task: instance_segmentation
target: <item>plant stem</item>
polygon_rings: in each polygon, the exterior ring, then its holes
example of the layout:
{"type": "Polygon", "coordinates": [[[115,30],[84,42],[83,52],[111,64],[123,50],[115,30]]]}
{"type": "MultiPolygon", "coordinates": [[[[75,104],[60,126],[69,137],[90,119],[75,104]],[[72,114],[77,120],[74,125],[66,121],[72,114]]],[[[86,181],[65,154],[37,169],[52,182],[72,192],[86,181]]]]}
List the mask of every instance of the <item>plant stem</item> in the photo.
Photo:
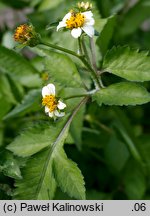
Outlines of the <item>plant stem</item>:
{"type": "Polygon", "coordinates": [[[90,71],[91,71],[91,75],[94,82],[95,86],[96,89],[100,89],[101,87],[98,76],[97,75],[91,66],[86,59],[82,56],[79,57],[80,59],[84,64],[84,66],[85,64],[90,71]]]}
{"type": "Polygon", "coordinates": [[[78,41],[79,47],[79,51],[80,55],[83,55],[82,45],[81,42],[81,38],[79,36],[78,41]]]}
{"type": "Polygon", "coordinates": [[[104,88],[104,86],[102,82],[101,77],[98,72],[96,60],[96,51],[94,42],[93,38],[90,38],[90,45],[92,57],[92,63],[94,70],[96,74],[99,78],[99,82],[101,87],[104,88]]]}
{"type": "Polygon", "coordinates": [[[83,94],[73,95],[69,96],[63,99],[65,100],[72,99],[70,98],[84,97],[89,96],[93,94],[97,91],[97,89],[93,89],[95,90],[92,90],[83,94]]]}
{"type": "Polygon", "coordinates": [[[80,54],[79,56],[77,53],[70,50],[56,45],[46,42],[41,41],[40,44],[43,45],[56,49],[64,52],[72,55],[78,58],[80,58],[80,54]]]}
{"type": "Polygon", "coordinates": [[[83,50],[84,50],[84,54],[88,62],[91,63],[90,57],[89,57],[87,49],[83,38],[84,37],[83,35],[81,39],[83,50]]]}
{"type": "Polygon", "coordinates": [[[95,46],[93,38],[90,38],[90,45],[92,57],[92,63],[93,67],[97,73],[97,68],[96,59],[96,55],[95,46]]]}

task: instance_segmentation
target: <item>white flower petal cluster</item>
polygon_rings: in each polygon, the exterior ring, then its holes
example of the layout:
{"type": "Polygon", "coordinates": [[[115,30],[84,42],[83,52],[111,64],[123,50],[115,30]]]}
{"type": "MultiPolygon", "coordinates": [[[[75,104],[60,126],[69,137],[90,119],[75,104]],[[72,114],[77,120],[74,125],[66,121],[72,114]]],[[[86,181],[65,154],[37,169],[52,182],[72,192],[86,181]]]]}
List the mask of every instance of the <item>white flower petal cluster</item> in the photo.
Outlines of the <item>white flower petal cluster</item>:
{"type": "MultiPolygon", "coordinates": [[[[71,29],[71,35],[75,38],[77,38],[81,36],[83,30],[89,37],[93,37],[94,35],[94,25],[95,21],[93,17],[93,13],[90,11],[86,11],[84,12],[80,12],[80,14],[84,16],[84,20],[83,25],[78,27],[74,28],[71,29]]],[[[60,21],[58,26],[57,27],[57,32],[60,28],[65,27],[67,28],[67,21],[70,20],[71,17],[74,16],[74,12],[70,12],[66,14],[62,20],[63,21],[60,21]]]]}
{"type": "Polygon", "coordinates": [[[55,86],[52,84],[48,84],[48,85],[43,87],[42,89],[42,93],[43,101],[45,102],[41,103],[45,106],[45,113],[49,115],[49,117],[53,118],[57,117],[61,117],[65,115],[65,113],[64,112],[60,112],[60,110],[63,110],[66,106],[66,104],[61,101],[56,99],[55,94],[55,86]]]}

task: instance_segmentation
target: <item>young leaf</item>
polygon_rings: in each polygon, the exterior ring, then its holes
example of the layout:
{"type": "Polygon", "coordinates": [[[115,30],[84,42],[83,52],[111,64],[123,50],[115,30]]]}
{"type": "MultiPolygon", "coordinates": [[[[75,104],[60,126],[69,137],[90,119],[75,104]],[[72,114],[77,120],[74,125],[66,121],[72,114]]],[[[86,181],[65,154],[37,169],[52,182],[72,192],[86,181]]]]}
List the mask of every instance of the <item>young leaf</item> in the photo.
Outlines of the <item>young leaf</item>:
{"type": "Polygon", "coordinates": [[[59,83],[63,86],[72,87],[81,87],[82,85],[81,81],[80,76],[75,65],[71,59],[66,55],[60,53],[44,50],[44,52],[46,55],[45,61],[46,69],[47,70],[54,81],[59,83]]]}
{"type": "Polygon", "coordinates": [[[55,151],[54,156],[54,162],[53,160],[54,166],[54,173],[56,180],[56,181],[62,190],[62,191],[67,193],[70,196],[80,200],[81,199],[85,199],[85,190],[83,177],[80,170],[78,168],[76,164],[72,161],[68,159],[63,149],[61,148],[57,148],[57,151],[55,151]]]}
{"type": "Polygon", "coordinates": [[[140,81],[138,82],[149,81],[150,79],[150,57],[147,56],[147,53],[141,52],[141,53],[135,50],[132,50],[128,47],[114,47],[107,53],[104,59],[103,66],[103,70],[121,77],[130,81],[140,81]]]}
{"type": "Polygon", "coordinates": [[[142,104],[146,103],[150,101],[150,93],[143,87],[137,84],[128,82],[120,82],[122,83],[113,84],[96,92],[93,96],[93,100],[96,100],[99,105],[103,104],[108,105],[118,105],[120,106],[125,105],[133,105],[142,104]]]}
{"type": "Polygon", "coordinates": [[[102,25],[102,30],[98,30],[100,31],[100,34],[96,42],[99,47],[102,54],[104,55],[106,53],[108,46],[113,34],[115,23],[116,19],[115,16],[111,16],[111,17],[106,18],[108,19],[102,19],[103,27],[102,25]]]}
{"type": "Polygon", "coordinates": [[[23,179],[21,180],[17,180],[15,184],[16,188],[14,194],[14,199],[20,200],[46,200],[53,199],[55,192],[56,188],[56,184],[52,171],[52,160],[49,160],[45,171],[45,162],[47,159],[49,152],[50,151],[44,151],[35,155],[31,158],[28,161],[26,167],[22,169],[22,173],[23,179]]]}
{"type": "Polygon", "coordinates": [[[40,101],[41,91],[39,90],[33,90],[29,91],[27,95],[26,94],[21,104],[19,104],[10,112],[2,119],[4,120],[20,116],[20,115],[24,115],[32,110],[36,110],[41,107],[38,105],[40,104],[39,101],[40,101]]]}
{"type": "Polygon", "coordinates": [[[32,66],[29,61],[26,60],[18,54],[12,50],[10,50],[4,47],[0,46],[0,71],[4,73],[9,73],[15,80],[19,82],[23,85],[27,87],[36,87],[41,85],[41,80],[38,74],[36,74],[37,72],[32,66]]]}

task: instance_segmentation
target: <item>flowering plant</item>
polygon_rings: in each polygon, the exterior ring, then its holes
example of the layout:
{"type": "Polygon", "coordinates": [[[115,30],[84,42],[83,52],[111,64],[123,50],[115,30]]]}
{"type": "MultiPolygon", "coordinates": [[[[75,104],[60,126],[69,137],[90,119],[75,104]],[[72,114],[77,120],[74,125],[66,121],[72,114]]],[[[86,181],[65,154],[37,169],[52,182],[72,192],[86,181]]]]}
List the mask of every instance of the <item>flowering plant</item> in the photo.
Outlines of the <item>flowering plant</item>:
{"type": "Polygon", "coordinates": [[[149,152],[150,148],[148,131],[149,119],[146,115],[149,111],[148,106],[150,99],[149,87],[150,73],[149,52],[137,50],[137,45],[143,50],[149,43],[149,39],[144,43],[141,34],[146,41],[147,35],[145,24],[140,26],[143,19],[147,17],[146,11],[144,1],[139,1],[132,6],[120,1],[110,1],[105,5],[104,1],[79,2],[75,1],[48,1],[44,0],[25,3],[31,7],[36,4],[33,11],[28,16],[33,25],[27,22],[18,26],[14,31],[14,35],[10,37],[11,44],[6,40],[10,33],[5,35],[2,41],[4,46],[0,46],[0,90],[0,116],[1,120],[0,135],[1,158],[0,162],[2,181],[1,188],[7,198],[20,199],[46,199],[68,199],[72,198],[79,199],[146,199],[150,188],[146,181],[149,176],[149,152]],[[138,7],[145,11],[139,24],[140,17],[136,20],[138,7]],[[123,42],[135,47],[122,46],[123,42]],[[140,27],[136,33],[137,25],[140,27]]]}

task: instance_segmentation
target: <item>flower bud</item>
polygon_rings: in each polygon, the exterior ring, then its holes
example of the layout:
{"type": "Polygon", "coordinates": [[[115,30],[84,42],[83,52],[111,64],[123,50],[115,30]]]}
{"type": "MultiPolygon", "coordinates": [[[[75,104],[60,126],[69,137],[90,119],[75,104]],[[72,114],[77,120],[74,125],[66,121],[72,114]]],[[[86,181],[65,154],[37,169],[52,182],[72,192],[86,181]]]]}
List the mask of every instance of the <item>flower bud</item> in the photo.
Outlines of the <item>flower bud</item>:
{"type": "Polygon", "coordinates": [[[82,11],[87,11],[92,9],[92,3],[86,2],[87,3],[83,2],[80,2],[77,4],[79,9],[82,11]]]}
{"type": "Polygon", "coordinates": [[[15,41],[20,43],[26,46],[34,47],[35,46],[38,44],[39,44],[40,40],[40,35],[37,33],[32,25],[24,24],[20,25],[20,26],[16,28],[14,35],[14,39],[15,41]]]}

